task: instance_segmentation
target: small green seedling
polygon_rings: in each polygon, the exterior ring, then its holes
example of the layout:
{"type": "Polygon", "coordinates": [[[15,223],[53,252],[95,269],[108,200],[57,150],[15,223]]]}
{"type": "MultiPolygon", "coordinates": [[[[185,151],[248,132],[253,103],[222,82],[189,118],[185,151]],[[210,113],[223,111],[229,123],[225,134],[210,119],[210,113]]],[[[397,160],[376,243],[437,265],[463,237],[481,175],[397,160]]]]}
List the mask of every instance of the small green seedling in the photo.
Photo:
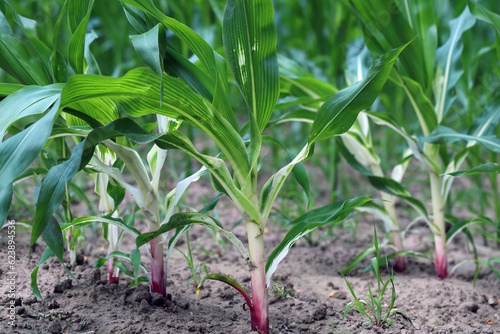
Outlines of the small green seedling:
{"type": "Polygon", "coordinates": [[[191,280],[195,283],[196,295],[199,296],[199,292],[201,287],[200,283],[202,279],[202,269],[204,269],[206,275],[208,275],[208,270],[206,266],[203,262],[195,266],[193,259],[189,239],[189,233],[190,232],[186,231],[187,249],[187,254],[183,252],[180,249],[174,248],[182,254],[188,263],[189,269],[191,274],[191,278],[189,278],[187,282],[188,288],[191,280]]]}
{"type": "Polygon", "coordinates": [[[394,282],[395,278],[393,274],[390,270],[386,258],[386,267],[389,274],[389,279],[384,282],[380,271],[381,262],[379,245],[377,239],[376,229],[374,226],[374,245],[376,253],[376,257],[371,259],[372,265],[374,269],[377,281],[377,294],[373,294],[372,289],[368,281],[368,300],[359,299],[356,295],[350,283],[342,273],[342,275],[354,299],[354,300],[347,305],[345,310],[343,320],[351,309],[358,311],[368,319],[368,323],[364,326],[371,326],[382,327],[386,324],[392,326],[397,319],[397,314],[401,313],[407,320],[408,318],[402,310],[394,307],[396,298],[396,292],[394,282]],[[389,286],[391,291],[390,302],[391,303],[387,304],[384,301],[384,294],[386,293],[389,286]],[[393,321],[391,316],[395,316],[393,321]]]}

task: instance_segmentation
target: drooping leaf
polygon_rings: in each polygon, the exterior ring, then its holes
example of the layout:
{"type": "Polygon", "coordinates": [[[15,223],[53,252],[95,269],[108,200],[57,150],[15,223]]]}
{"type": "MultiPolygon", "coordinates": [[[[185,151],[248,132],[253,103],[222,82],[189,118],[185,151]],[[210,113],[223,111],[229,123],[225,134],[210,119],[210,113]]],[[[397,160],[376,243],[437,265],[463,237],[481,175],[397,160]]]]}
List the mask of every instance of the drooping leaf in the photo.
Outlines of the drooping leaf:
{"type": "Polygon", "coordinates": [[[209,135],[215,142],[227,158],[234,170],[239,182],[243,184],[249,171],[249,163],[246,149],[240,136],[236,131],[210,103],[194,92],[184,83],[180,80],[166,75],[163,76],[164,92],[162,107],[160,109],[160,78],[150,69],[139,68],[131,71],[121,78],[114,78],[90,75],[72,76],[63,90],[61,105],[71,107],[75,104],[87,104],[89,109],[98,106],[103,108],[102,113],[108,110],[115,105],[109,102],[115,101],[119,103],[121,108],[130,115],[136,117],[148,115],[152,112],[186,121],[209,135]]]}
{"type": "Polygon", "coordinates": [[[200,291],[198,291],[206,280],[214,280],[222,282],[227,284],[231,286],[237,290],[245,299],[248,306],[251,308],[252,306],[251,300],[249,295],[243,287],[235,280],[225,275],[219,274],[210,274],[203,276],[197,288],[197,293],[200,291]]]}
{"type": "Polygon", "coordinates": [[[458,132],[454,130],[444,126],[438,126],[430,135],[422,139],[423,141],[438,144],[448,144],[456,142],[462,140],[469,142],[477,142],[481,144],[486,147],[486,148],[495,152],[500,152],[500,139],[493,135],[490,135],[478,137],[458,132]]]}
{"type": "Polygon", "coordinates": [[[375,100],[380,91],[383,87],[388,77],[394,63],[397,57],[409,43],[390,51],[389,51],[374,61],[365,78],[353,85],[338,92],[328,99],[319,109],[308,139],[310,145],[317,141],[329,138],[333,136],[346,132],[352,125],[356,119],[360,111],[369,107],[375,100]]]}
{"type": "Polygon", "coordinates": [[[9,211],[9,209],[11,205],[13,193],[13,184],[9,182],[4,188],[0,190],[0,230],[6,221],[9,211]]]}
{"type": "Polygon", "coordinates": [[[485,164],[477,166],[469,170],[453,172],[449,174],[455,177],[459,177],[472,175],[483,174],[483,173],[490,174],[500,174],[500,165],[496,163],[487,163],[489,164],[485,164]]]}
{"type": "Polygon", "coordinates": [[[248,252],[240,240],[231,232],[225,230],[219,222],[213,218],[204,214],[196,213],[177,213],[172,216],[169,222],[163,225],[156,231],[142,234],[136,238],[136,246],[140,247],[150,241],[168,231],[190,225],[202,225],[207,226],[215,230],[225,237],[230,242],[234,245],[246,261],[248,261],[250,257],[248,252]]]}
{"type": "Polygon", "coordinates": [[[392,179],[383,177],[373,176],[369,176],[369,181],[375,188],[379,190],[398,197],[405,200],[411,206],[429,223],[428,213],[424,204],[419,200],[411,195],[411,193],[402,185],[398,182],[392,179]]]}
{"type": "Polygon", "coordinates": [[[24,117],[37,114],[44,113],[60,96],[62,85],[57,84],[42,87],[38,86],[30,86],[23,88],[16,92],[10,95],[0,102],[0,141],[1,141],[8,127],[16,121],[24,117]]]}
{"type": "Polygon", "coordinates": [[[227,0],[224,14],[223,37],[225,51],[232,73],[242,92],[251,114],[255,117],[260,133],[264,130],[270,118],[279,95],[279,72],[276,51],[277,40],[273,17],[274,15],[273,4],[271,0],[227,0]]]}
{"type": "Polygon", "coordinates": [[[24,172],[38,155],[45,144],[51,132],[55,116],[59,108],[59,101],[58,99],[49,112],[36,122],[29,127],[17,134],[0,143],[0,155],[2,158],[0,161],[0,191],[7,185],[13,181],[16,177],[24,172]]]}
{"type": "Polygon", "coordinates": [[[364,204],[371,200],[366,197],[358,197],[344,202],[339,207],[332,205],[330,215],[321,222],[317,222],[313,223],[308,221],[298,222],[287,234],[281,242],[272,252],[269,256],[266,265],[266,278],[267,286],[269,286],[271,277],[277,268],[278,265],[287,254],[295,242],[303,236],[317,228],[329,224],[337,224],[344,220],[351,212],[355,208],[364,204]]]}

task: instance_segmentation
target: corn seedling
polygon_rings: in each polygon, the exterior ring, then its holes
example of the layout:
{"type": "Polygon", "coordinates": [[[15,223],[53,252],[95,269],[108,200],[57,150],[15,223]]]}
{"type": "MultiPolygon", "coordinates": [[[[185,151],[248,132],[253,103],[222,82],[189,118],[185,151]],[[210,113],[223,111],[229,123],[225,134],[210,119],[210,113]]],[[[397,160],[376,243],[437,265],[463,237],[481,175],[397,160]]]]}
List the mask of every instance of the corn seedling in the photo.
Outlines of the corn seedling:
{"type": "MultiPolygon", "coordinates": [[[[473,27],[483,8],[475,1],[470,1],[460,15],[449,22],[450,34],[448,39],[438,47],[438,34],[436,21],[441,20],[431,2],[403,2],[391,3],[390,11],[386,11],[388,4],[383,1],[372,1],[356,0],[350,2],[355,13],[363,28],[365,43],[374,54],[378,54],[385,48],[418,35],[414,42],[400,57],[401,66],[394,71],[393,79],[404,91],[419,122],[422,138],[416,139],[408,134],[403,126],[388,114],[381,112],[367,112],[368,116],[378,124],[382,124],[394,130],[406,140],[414,156],[422,162],[428,172],[432,202],[432,217],[427,216],[426,210],[417,200],[407,193],[405,199],[417,209],[419,213],[427,222],[434,236],[435,252],[435,265],[437,276],[443,278],[448,277],[446,249],[447,243],[445,220],[445,208],[453,181],[453,176],[441,174],[456,171],[465,159],[471,147],[478,143],[484,142],[491,128],[498,124],[497,109],[493,108],[495,101],[479,116],[467,135],[462,134],[443,126],[452,105],[457,98],[455,93],[464,68],[461,59],[463,48],[462,35],[473,27]],[[440,145],[461,139],[468,141],[467,147],[463,150],[445,154],[440,145]],[[388,13],[388,20],[380,20],[380,13],[388,13]]],[[[397,187],[385,187],[387,192],[400,196],[397,187]]]]}

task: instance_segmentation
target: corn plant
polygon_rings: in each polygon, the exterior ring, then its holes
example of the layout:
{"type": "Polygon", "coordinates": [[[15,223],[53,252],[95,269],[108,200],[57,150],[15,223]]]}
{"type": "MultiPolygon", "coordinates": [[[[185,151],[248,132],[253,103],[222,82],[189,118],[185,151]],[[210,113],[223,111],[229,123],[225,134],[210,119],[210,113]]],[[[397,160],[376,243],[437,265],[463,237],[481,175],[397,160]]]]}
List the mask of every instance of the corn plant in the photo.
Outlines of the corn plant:
{"type": "MultiPolygon", "coordinates": [[[[371,183],[380,190],[384,208],[376,205],[371,202],[357,208],[358,211],[369,212],[375,215],[383,221],[387,231],[391,236],[392,241],[397,253],[403,254],[404,250],[401,232],[395,207],[395,194],[386,193],[386,189],[391,185],[398,188],[397,195],[407,198],[410,196],[402,196],[408,192],[400,183],[404,175],[411,156],[411,150],[406,150],[402,162],[394,167],[391,178],[384,178],[384,173],[381,166],[381,161],[372,144],[372,133],[370,129],[369,119],[366,113],[361,112],[356,121],[350,129],[336,138],[337,149],[356,170],[367,176],[371,183]]],[[[313,123],[317,111],[321,106],[324,92],[329,90],[333,93],[337,90],[334,86],[315,78],[310,74],[301,69],[300,65],[289,59],[280,58],[286,66],[281,75],[291,85],[283,92],[289,96],[283,99],[283,105],[289,107],[299,107],[275,119],[276,124],[293,121],[298,121],[306,123],[313,123]],[[307,82],[307,89],[303,83],[307,82]]],[[[346,65],[346,83],[351,84],[362,79],[368,70],[369,52],[363,44],[360,48],[359,39],[348,48],[348,61],[346,65]]],[[[403,255],[396,255],[394,268],[402,272],[405,268],[405,260],[403,255]]],[[[324,210],[328,211],[329,205],[315,210],[318,219],[324,210]]],[[[311,214],[307,213],[302,217],[295,219],[291,224],[295,224],[306,219],[311,214]]],[[[413,200],[409,202],[423,208],[423,204],[413,200]]],[[[356,264],[352,263],[349,267],[356,264]]]]}
{"type": "MultiPolygon", "coordinates": [[[[386,113],[372,112],[367,113],[376,123],[388,126],[405,138],[416,157],[422,161],[428,173],[432,203],[432,217],[427,217],[424,211],[420,213],[428,223],[434,236],[435,250],[435,266],[437,275],[442,278],[448,277],[446,249],[447,245],[447,237],[445,223],[445,208],[453,181],[453,177],[442,173],[455,171],[464,161],[470,149],[477,141],[469,141],[467,148],[458,152],[446,153],[439,145],[456,136],[456,132],[443,126],[457,97],[458,84],[463,72],[464,66],[461,62],[461,57],[464,47],[461,36],[475,25],[476,19],[466,5],[458,17],[441,25],[449,24],[450,35],[444,43],[438,47],[438,37],[442,32],[438,30],[439,24],[452,11],[442,13],[443,17],[439,17],[435,8],[431,2],[420,1],[414,3],[398,1],[388,4],[383,1],[359,1],[350,1],[350,3],[362,26],[366,44],[371,51],[376,54],[389,46],[417,35],[415,42],[401,56],[401,68],[394,72],[393,79],[405,93],[420,125],[420,136],[425,136],[423,140],[410,137],[404,127],[386,113]]],[[[486,109],[469,131],[469,135],[475,138],[487,135],[488,130],[498,122],[495,110],[491,107],[486,109]]],[[[469,4],[477,16],[478,3],[470,0],[469,4]]]]}
{"type": "MultiPolygon", "coordinates": [[[[307,190],[309,186],[302,162],[310,158],[317,142],[345,132],[351,127],[360,112],[372,104],[388,77],[395,61],[406,45],[390,50],[374,61],[364,79],[326,99],[317,114],[303,149],[296,155],[290,152],[291,162],[272,175],[259,193],[258,186],[258,168],[264,131],[276,106],[280,88],[272,1],[268,0],[227,1],[223,19],[223,37],[225,58],[215,52],[209,44],[187,26],[165,15],[149,0],[121,0],[130,22],[139,34],[131,38],[138,55],[149,68],[137,68],[118,78],[86,74],[96,63],[89,57],[86,29],[93,1],[88,0],[85,6],[73,7],[70,1],[67,9],[82,20],[70,21],[75,29],[70,45],[69,61],[75,73],[66,83],[44,88],[52,82],[49,75],[65,67],[60,62],[53,66],[49,60],[57,61],[57,52],[42,46],[45,62],[34,63],[42,80],[33,83],[35,87],[22,88],[4,99],[0,114],[21,115],[26,107],[5,108],[5,104],[31,99],[34,104],[28,112],[43,116],[29,127],[11,136],[0,144],[0,152],[5,158],[0,164],[0,188],[3,203],[9,203],[12,192],[12,182],[36,157],[53,130],[55,116],[80,119],[89,127],[67,161],[52,168],[44,179],[39,195],[31,241],[32,245],[41,234],[49,247],[42,257],[42,263],[53,251],[62,262],[61,227],[52,215],[62,200],[64,184],[76,173],[86,167],[109,175],[133,196],[152,232],[142,233],[116,219],[100,218],[135,235],[138,248],[149,242],[152,261],[150,280],[151,290],[164,293],[165,278],[163,252],[165,233],[171,230],[181,231],[187,226],[201,224],[218,230],[240,251],[250,270],[252,291],[250,296],[238,283],[226,276],[214,274],[210,277],[230,284],[242,293],[250,309],[252,329],[266,334],[269,330],[267,290],[271,276],[292,245],[302,236],[320,226],[344,219],[354,208],[367,202],[368,198],[356,198],[340,204],[323,223],[295,225],[266,260],[263,233],[275,200],[288,175],[292,173],[307,190]],[[198,161],[208,170],[215,190],[229,197],[241,214],[247,228],[248,248],[213,218],[203,213],[181,213],[160,217],[155,177],[162,163],[150,164],[152,179],[130,142],[140,144],[152,142],[161,150],[179,149],[198,161]],[[216,157],[201,154],[179,129],[150,133],[129,118],[120,118],[120,114],[138,117],[153,114],[169,117],[192,125],[208,135],[222,153],[216,157]],[[247,106],[249,140],[245,141],[229,101],[226,69],[228,64],[247,106]],[[123,180],[120,170],[107,166],[93,156],[97,144],[104,144],[121,159],[133,176],[137,187],[123,180]],[[198,57],[195,65],[169,45],[165,29],[174,34],[198,57]],[[39,95],[30,94],[34,89],[39,95]]],[[[82,131],[70,126],[63,130],[74,136],[82,131]]],[[[3,86],[5,95],[19,87],[3,86]]],[[[35,44],[41,46],[37,38],[31,36],[35,44]]],[[[14,116],[7,124],[6,129],[15,121],[14,116]]]]}

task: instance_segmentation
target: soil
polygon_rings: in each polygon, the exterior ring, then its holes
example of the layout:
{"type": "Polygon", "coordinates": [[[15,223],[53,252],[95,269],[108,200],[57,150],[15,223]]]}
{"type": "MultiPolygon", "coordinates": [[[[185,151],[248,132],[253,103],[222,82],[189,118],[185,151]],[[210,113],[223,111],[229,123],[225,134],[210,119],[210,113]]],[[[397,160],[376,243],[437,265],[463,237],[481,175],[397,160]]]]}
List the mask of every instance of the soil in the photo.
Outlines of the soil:
{"type": "MultiPolygon", "coordinates": [[[[79,264],[72,271],[76,279],[70,278],[56,259],[51,258],[39,269],[38,280],[43,301],[33,297],[30,286],[30,271],[36,266],[45,247],[41,242],[32,249],[30,263],[28,257],[29,232],[18,232],[16,236],[16,265],[15,300],[9,295],[7,249],[7,231],[2,229],[0,243],[0,302],[1,306],[0,333],[77,333],[96,334],[119,333],[127,334],[140,333],[250,333],[250,314],[243,308],[244,300],[236,291],[220,282],[207,281],[197,299],[192,282],[188,283],[190,276],[186,261],[179,252],[174,252],[168,262],[168,300],[157,294],[151,294],[147,285],[129,287],[130,279],[123,276],[119,284],[107,284],[105,264],[101,269],[92,269],[95,260],[106,255],[106,244],[102,238],[96,238],[82,248],[87,250],[79,255],[79,264]],[[15,303],[15,327],[10,326],[8,315],[11,300],[15,303]]],[[[401,310],[392,326],[377,327],[365,325],[367,321],[360,313],[352,310],[344,317],[344,309],[353,299],[345,282],[338,270],[343,268],[371,243],[373,236],[372,217],[364,216],[358,223],[355,241],[348,226],[334,230],[335,235],[312,246],[302,240],[294,246],[273,277],[273,281],[279,281],[289,293],[284,299],[270,293],[269,319],[272,333],[500,333],[500,281],[490,269],[481,269],[474,288],[473,280],[476,268],[472,262],[461,266],[447,280],[435,277],[433,265],[423,259],[408,258],[406,272],[397,273],[395,306],[401,310]]],[[[243,260],[230,244],[220,258],[201,250],[201,246],[213,253],[218,252],[212,236],[204,228],[196,227],[189,233],[196,263],[205,262],[210,273],[223,273],[239,281],[246,290],[250,291],[249,273],[243,260]]],[[[368,281],[372,288],[377,285],[372,272],[363,270],[369,263],[368,258],[346,276],[358,297],[368,294],[368,281]]],[[[426,251],[432,247],[424,227],[418,227],[406,240],[406,248],[426,251]]],[[[465,247],[465,239],[457,237],[449,248],[450,268],[461,261],[472,257],[465,247]]],[[[238,213],[224,200],[217,210],[225,226],[232,226],[238,219],[238,213]]],[[[285,234],[277,225],[271,224],[265,235],[267,251],[271,251],[285,234]]],[[[479,258],[500,257],[500,252],[477,244],[479,258]]],[[[233,231],[241,240],[246,240],[244,227],[239,225],[233,231]]],[[[125,238],[123,251],[131,251],[134,241],[125,238]]],[[[186,251],[186,244],[184,236],[179,243],[179,248],[186,251]]],[[[193,189],[190,193],[199,195],[204,191],[193,189]]],[[[385,301],[390,303],[390,291],[385,301]]]]}

